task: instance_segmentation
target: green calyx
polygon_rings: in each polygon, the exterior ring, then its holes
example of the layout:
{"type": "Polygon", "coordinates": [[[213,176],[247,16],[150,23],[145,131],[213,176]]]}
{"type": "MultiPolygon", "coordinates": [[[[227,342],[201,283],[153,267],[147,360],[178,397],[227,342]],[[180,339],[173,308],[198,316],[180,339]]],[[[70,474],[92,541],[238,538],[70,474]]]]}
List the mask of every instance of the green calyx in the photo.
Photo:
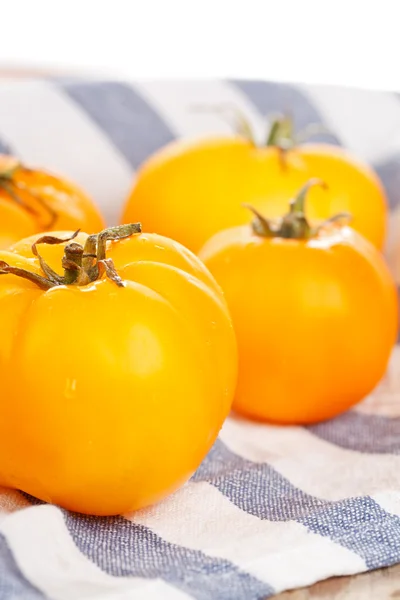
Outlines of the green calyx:
{"type": "Polygon", "coordinates": [[[280,115],[272,119],[266,141],[266,146],[272,146],[284,151],[291,149],[307,141],[312,137],[323,133],[328,134],[332,133],[323,125],[318,123],[313,123],[296,133],[295,130],[293,120],[289,115],[280,115]]]}
{"type": "Polygon", "coordinates": [[[305,184],[294,198],[289,202],[289,212],[280,219],[275,221],[267,219],[262,215],[252,206],[244,205],[253,213],[254,218],[251,224],[254,233],[260,237],[271,238],[279,238],[301,240],[307,240],[318,236],[322,230],[336,223],[347,222],[352,218],[348,213],[340,213],[329,218],[321,223],[316,227],[311,226],[305,214],[305,203],[308,191],[312,186],[319,186],[327,190],[327,185],[322,181],[318,179],[311,179],[305,184]]]}
{"type": "MultiPolygon", "coordinates": [[[[259,146],[274,147],[282,151],[286,151],[294,147],[307,141],[314,136],[322,133],[331,134],[328,128],[319,123],[312,123],[308,125],[303,129],[296,133],[293,120],[289,114],[281,114],[277,115],[271,115],[268,119],[269,126],[264,141],[259,146]]],[[[236,106],[227,104],[213,106],[201,105],[194,107],[197,112],[204,112],[216,114],[229,123],[236,134],[246,139],[254,146],[258,146],[255,133],[248,118],[236,106]]]]}
{"type": "Polygon", "coordinates": [[[69,285],[83,286],[100,279],[104,274],[119,287],[124,287],[124,283],[118,274],[111,258],[106,258],[106,247],[108,241],[119,241],[141,232],[141,223],[135,223],[108,228],[97,234],[93,234],[88,237],[84,246],[72,241],[78,236],[79,230],[75,232],[68,238],[59,238],[50,235],[46,235],[38,239],[32,246],[32,252],[39,260],[43,275],[39,275],[30,271],[12,266],[4,261],[0,261],[0,275],[11,274],[24,278],[34,283],[41,289],[46,290],[56,286],[69,285]],[[62,262],[64,274],[59,276],[44,260],[36,247],[41,244],[48,244],[52,245],[69,242],[65,247],[62,262]]]}

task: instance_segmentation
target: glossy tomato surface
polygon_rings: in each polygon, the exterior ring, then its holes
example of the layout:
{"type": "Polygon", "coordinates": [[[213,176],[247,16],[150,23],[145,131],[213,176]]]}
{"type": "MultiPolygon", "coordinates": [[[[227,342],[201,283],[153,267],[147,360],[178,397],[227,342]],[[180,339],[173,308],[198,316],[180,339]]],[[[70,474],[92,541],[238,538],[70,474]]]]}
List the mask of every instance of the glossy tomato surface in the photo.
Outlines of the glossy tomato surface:
{"type": "Polygon", "coordinates": [[[223,229],[247,223],[248,215],[242,204],[251,204],[269,218],[281,216],[286,208],[288,199],[309,179],[316,177],[326,182],[328,190],[310,189],[308,201],[308,214],[312,221],[323,220],[338,212],[349,212],[352,216],[352,227],[361,233],[377,247],[381,249],[386,235],[387,203],[383,188],[376,174],[366,165],[344,150],[329,144],[304,144],[284,152],[274,146],[258,147],[244,138],[211,138],[191,142],[179,141],[171,143],[148,160],[138,172],[137,179],[126,203],[122,219],[126,223],[139,219],[149,231],[156,231],[176,239],[196,253],[213,234],[223,229]]]}
{"type": "Polygon", "coordinates": [[[104,227],[104,221],[93,201],[80,189],[76,185],[62,177],[55,176],[43,170],[33,170],[21,165],[12,157],[0,155],[0,249],[5,248],[23,238],[39,232],[49,230],[72,230],[81,229],[90,233],[98,231],[104,227]]]}
{"type": "MultiPolygon", "coordinates": [[[[124,284],[121,288],[105,276],[87,285],[60,285],[44,291],[31,282],[11,274],[0,275],[0,328],[2,343],[0,347],[0,484],[23,490],[39,498],[79,512],[107,515],[138,509],[158,501],[184,483],[193,473],[212,445],[230,409],[236,381],[237,362],[235,337],[227,308],[220,289],[199,259],[179,244],[156,234],[139,234],[117,242],[108,242],[107,252],[124,284]]],[[[31,247],[38,235],[15,244],[10,251],[0,252],[0,260],[10,265],[44,275],[31,247]]],[[[52,245],[40,244],[37,248],[49,266],[60,273],[65,244],[52,245]]],[[[88,235],[80,233],[74,241],[84,245],[88,235]]]]}
{"type": "Polygon", "coordinates": [[[397,333],[397,301],[394,283],[380,254],[369,242],[348,227],[341,227],[308,240],[274,238],[270,239],[255,235],[248,225],[218,233],[204,247],[200,255],[223,289],[233,320],[239,346],[239,376],[234,405],[236,411],[256,419],[285,424],[307,424],[331,418],[363,399],[377,384],[384,374],[397,333]]]}

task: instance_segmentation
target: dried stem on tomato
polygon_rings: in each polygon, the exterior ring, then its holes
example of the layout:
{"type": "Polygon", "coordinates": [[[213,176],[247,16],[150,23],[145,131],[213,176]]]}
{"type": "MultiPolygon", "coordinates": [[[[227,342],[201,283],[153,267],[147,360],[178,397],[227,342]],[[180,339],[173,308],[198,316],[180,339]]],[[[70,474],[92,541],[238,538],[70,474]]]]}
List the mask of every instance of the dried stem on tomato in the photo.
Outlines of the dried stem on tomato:
{"type": "MultiPolygon", "coordinates": [[[[296,133],[293,119],[289,113],[283,114],[274,114],[268,116],[268,128],[265,139],[261,146],[272,146],[282,151],[282,153],[307,141],[314,136],[324,134],[333,135],[331,130],[322,123],[310,123],[296,133]]],[[[192,108],[197,112],[206,112],[220,115],[223,119],[229,123],[236,134],[246,139],[255,146],[258,145],[256,139],[257,137],[249,120],[237,106],[230,104],[222,104],[220,105],[197,105],[192,108]]]]}
{"type": "Polygon", "coordinates": [[[34,283],[40,288],[46,290],[56,286],[69,285],[86,285],[100,279],[104,274],[118,286],[123,288],[125,284],[117,272],[112,260],[106,257],[106,249],[107,241],[118,241],[141,232],[141,223],[134,223],[108,228],[98,234],[90,235],[87,239],[85,246],[71,241],[78,235],[79,231],[74,232],[69,238],[59,238],[54,236],[46,235],[38,239],[32,246],[32,252],[39,260],[44,276],[38,275],[30,271],[12,266],[4,261],[0,261],[0,275],[11,274],[24,278],[34,283]],[[65,247],[62,265],[65,275],[59,275],[48,265],[38,251],[37,246],[41,244],[58,244],[69,242],[65,247]]]}
{"type": "Polygon", "coordinates": [[[0,171],[0,190],[3,190],[9,198],[11,200],[16,203],[29,213],[37,217],[39,213],[21,197],[21,192],[28,195],[39,206],[49,215],[49,221],[44,228],[52,228],[57,218],[57,214],[45,199],[28,185],[21,181],[17,181],[14,177],[18,171],[29,172],[29,170],[16,160],[10,161],[10,165],[0,171]]]}
{"type": "Polygon", "coordinates": [[[311,179],[301,188],[296,197],[291,200],[289,204],[289,212],[278,220],[270,220],[266,218],[252,206],[246,204],[245,206],[253,213],[254,218],[251,225],[255,234],[262,237],[273,238],[279,238],[305,240],[315,237],[324,229],[337,223],[350,221],[352,216],[348,213],[340,213],[329,218],[321,223],[316,227],[311,226],[305,214],[305,203],[307,194],[309,189],[314,186],[319,186],[327,190],[327,186],[321,179],[311,179]]]}

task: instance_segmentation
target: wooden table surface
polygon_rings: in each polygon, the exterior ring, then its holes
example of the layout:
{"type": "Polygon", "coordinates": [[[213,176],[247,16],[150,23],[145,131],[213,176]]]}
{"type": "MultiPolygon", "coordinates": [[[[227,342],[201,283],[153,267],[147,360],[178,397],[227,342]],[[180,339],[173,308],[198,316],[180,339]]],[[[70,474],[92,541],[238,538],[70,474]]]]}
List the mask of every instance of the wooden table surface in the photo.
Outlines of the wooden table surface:
{"type": "MultiPolygon", "coordinates": [[[[285,592],[274,596],[274,600],[385,600],[400,599],[400,564],[392,567],[349,577],[339,577],[319,582],[309,587],[285,592]]],[[[20,79],[37,76],[42,77],[54,75],[54,71],[50,73],[46,70],[16,68],[6,68],[0,65],[0,78],[7,79],[20,79]]],[[[392,267],[396,273],[397,283],[400,283],[400,250],[395,257],[391,257],[392,267]]],[[[397,215],[400,231],[400,211],[397,215]]],[[[397,244],[400,246],[400,235],[397,244]]]]}
{"type": "Polygon", "coordinates": [[[285,592],[274,596],[274,600],[374,600],[385,600],[400,599],[400,564],[386,569],[382,569],[354,576],[334,578],[325,581],[319,582],[310,587],[285,592]]]}

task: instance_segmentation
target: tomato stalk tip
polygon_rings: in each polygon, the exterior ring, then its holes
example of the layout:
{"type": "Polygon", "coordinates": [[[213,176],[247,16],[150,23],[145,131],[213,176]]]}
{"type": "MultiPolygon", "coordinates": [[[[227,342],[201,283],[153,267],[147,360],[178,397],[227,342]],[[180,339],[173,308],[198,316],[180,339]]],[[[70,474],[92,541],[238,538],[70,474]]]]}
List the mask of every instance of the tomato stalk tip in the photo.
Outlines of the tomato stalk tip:
{"type": "Polygon", "coordinates": [[[320,186],[325,190],[329,187],[322,180],[315,178],[310,180],[302,187],[294,198],[289,202],[289,212],[277,221],[270,220],[265,217],[253,207],[248,205],[243,205],[253,212],[254,218],[251,224],[254,233],[259,236],[270,238],[276,237],[288,239],[306,240],[317,236],[324,229],[336,223],[344,221],[348,222],[352,217],[347,213],[340,213],[329,218],[313,229],[305,215],[305,204],[307,195],[310,188],[316,186],[320,186]]]}
{"type": "Polygon", "coordinates": [[[7,194],[8,198],[23,208],[27,212],[37,217],[39,212],[21,197],[21,192],[26,194],[49,215],[49,221],[44,228],[51,229],[54,225],[58,216],[56,212],[42,196],[34,191],[30,186],[21,181],[15,179],[15,175],[20,171],[28,172],[29,170],[16,160],[10,160],[10,164],[5,166],[0,172],[0,189],[7,194]]]}
{"type": "MultiPolygon", "coordinates": [[[[260,146],[272,146],[283,152],[295,147],[307,141],[311,138],[317,135],[324,134],[333,135],[331,130],[322,123],[310,123],[296,133],[294,123],[290,114],[277,114],[268,116],[268,122],[269,126],[265,138],[265,142],[260,146]]],[[[257,146],[256,135],[248,117],[237,107],[231,104],[223,104],[219,105],[197,105],[192,107],[192,110],[216,114],[229,123],[236,134],[244,138],[256,147],[257,146]]]]}
{"type": "Polygon", "coordinates": [[[31,281],[44,290],[63,285],[86,285],[100,279],[104,274],[119,287],[125,286],[115,267],[111,258],[106,258],[106,247],[107,241],[118,241],[141,232],[141,223],[122,225],[106,229],[98,234],[90,235],[87,239],[84,247],[80,244],[72,241],[78,235],[79,229],[67,238],[59,238],[55,236],[47,235],[40,237],[32,246],[32,253],[38,258],[44,277],[27,270],[14,267],[3,261],[0,261],[0,275],[13,274],[31,281]],[[62,276],[55,272],[44,260],[36,247],[40,244],[59,244],[69,242],[65,247],[62,265],[65,274],[62,276]]]}
{"type": "Polygon", "coordinates": [[[52,288],[55,285],[48,279],[30,271],[16,267],[10,265],[4,261],[0,261],[0,275],[12,274],[28,280],[37,285],[40,289],[45,290],[52,288]]]}

